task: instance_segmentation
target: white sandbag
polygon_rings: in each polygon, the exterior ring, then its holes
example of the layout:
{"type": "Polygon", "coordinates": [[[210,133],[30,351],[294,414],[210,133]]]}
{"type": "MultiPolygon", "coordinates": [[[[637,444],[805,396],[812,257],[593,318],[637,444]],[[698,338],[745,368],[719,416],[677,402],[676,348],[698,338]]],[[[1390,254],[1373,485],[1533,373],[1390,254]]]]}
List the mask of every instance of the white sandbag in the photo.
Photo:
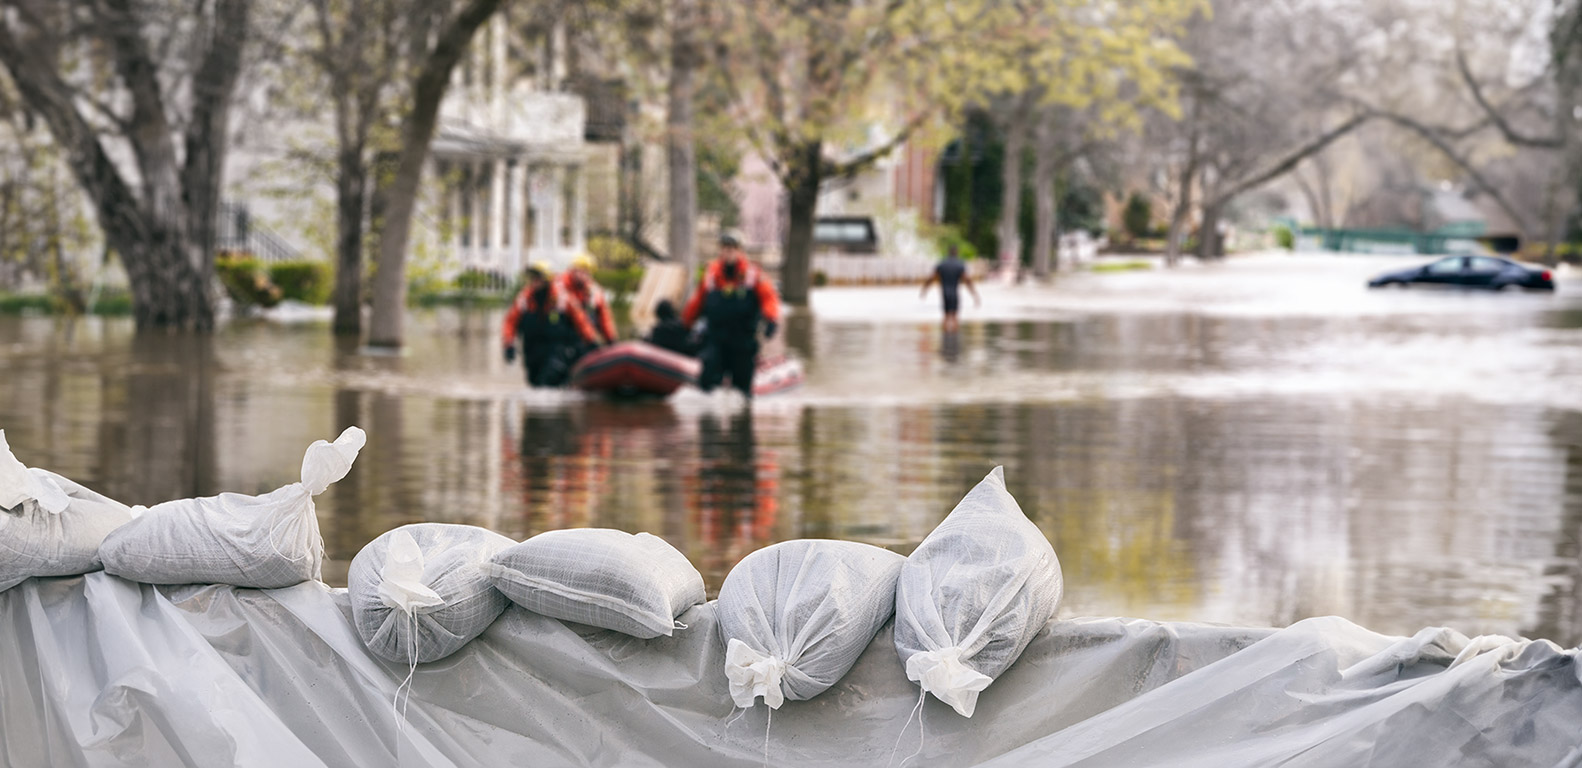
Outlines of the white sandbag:
{"type": "Polygon", "coordinates": [[[133,519],[128,507],[45,470],[25,467],[14,455],[0,429],[0,591],[7,590],[29,577],[70,576],[100,570],[102,566],[99,554],[100,544],[108,533],[133,519]]]}
{"type": "Polygon", "coordinates": [[[352,560],[348,576],[348,592],[357,633],[369,650],[382,658],[404,664],[432,662],[450,655],[487,629],[508,605],[506,597],[493,587],[483,569],[490,556],[515,543],[512,539],[476,526],[424,523],[404,526],[385,533],[365,546],[352,560]]]}
{"type": "Polygon", "coordinates": [[[722,585],[716,608],[722,638],[726,641],[725,668],[733,701],[740,708],[752,707],[760,695],[771,709],[778,709],[786,698],[806,701],[834,685],[848,672],[894,611],[895,586],[906,557],[868,544],[829,540],[796,540],[776,544],[751,553],[733,568],[722,585]]]}
{"type": "Polygon", "coordinates": [[[559,619],[614,630],[643,639],[669,635],[682,626],[674,619],[706,599],[702,576],[684,555],[661,538],[643,532],[635,535],[616,530],[584,528],[547,531],[499,552],[486,568],[495,586],[509,598],[529,611],[559,619]]]}
{"type": "Polygon", "coordinates": [[[107,535],[100,550],[106,572],[129,580],[149,584],[213,583],[256,588],[281,588],[319,578],[323,554],[313,497],[346,475],[367,437],[362,430],[350,426],[332,443],[317,441],[306,450],[301,470],[301,481],[260,496],[227,493],[214,497],[174,500],[151,507],[141,517],[107,535]]]}
{"type": "Polygon", "coordinates": [[[996,467],[971,491],[907,559],[898,582],[895,611],[895,645],[909,678],[963,715],[971,718],[980,692],[1009,667],[1054,615],[1064,590],[1060,566],[1048,539],[1024,514],[1004,485],[1003,467],[996,467]]]}

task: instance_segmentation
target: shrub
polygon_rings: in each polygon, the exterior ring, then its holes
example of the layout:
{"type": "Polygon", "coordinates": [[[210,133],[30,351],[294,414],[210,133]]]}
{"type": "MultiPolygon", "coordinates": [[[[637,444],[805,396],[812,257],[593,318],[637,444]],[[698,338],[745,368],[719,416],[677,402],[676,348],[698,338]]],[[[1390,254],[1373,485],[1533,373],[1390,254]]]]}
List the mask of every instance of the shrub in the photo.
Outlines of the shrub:
{"type": "Polygon", "coordinates": [[[1272,230],[1277,247],[1287,250],[1294,250],[1294,235],[1291,229],[1285,226],[1277,226],[1272,230]]]}
{"type": "Polygon", "coordinates": [[[813,287],[823,287],[828,285],[829,281],[828,275],[823,270],[816,270],[812,273],[811,282],[813,287]]]}
{"type": "Polygon", "coordinates": [[[1133,191],[1128,199],[1122,214],[1122,222],[1125,232],[1133,239],[1140,239],[1150,236],[1152,219],[1151,203],[1147,198],[1133,191]]]}
{"type": "Polygon", "coordinates": [[[625,304],[640,284],[644,270],[640,263],[624,268],[596,268],[592,274],[594,280],[610,294],[611,304],[625,304]]]}
{"type": "Polygon", "coordinates": [[[498,274],[472,268],[468,268],[459,273],[454,279],[455,288],[460,291],[467,292],[474,292],[487,289],[492,283],[509,281],[499,281],[498,274]]]}
{"type": "Polygon", "coordinates": [[[596,235],[588,239],[586,248],[600,270],[629,270],[636,268],[640,275],[642,258],[640,251],[624,240],[610,235],[596,235]]]}
{"type": "Polygon", "coordinates": [[[90,313],[98,315],[131,315],[134,308],[131,293],[125,289],[113,289],[105,291],[98,296],[89,308],[90,313]]]}
{"type": "Polygon", "coordinates": [[[941,257],[947,256],[952,245],[956,247],[959,257],[964,260],[974,260],[980,255],[975,245],[964,236],[960,229],[952,225],[941,225],[930,234],[941,257]]]}
{"type": "Polygon", "coordinates": [[[282,292],[279,287],[272,283],[263,271],[261,264],[256,258],[241,254],[220,254],[215,260],[216,274],[232,299],[241,306],[274,307],[282,298],[282,292]]]}
{"type": "Polygon", "coordinates": [[[333,287],[332,271],[326,262],[301,260],[272,263],[268,268],[269,281],[279,288],[282,298],[317,305],[328,303],[333,287]]]}

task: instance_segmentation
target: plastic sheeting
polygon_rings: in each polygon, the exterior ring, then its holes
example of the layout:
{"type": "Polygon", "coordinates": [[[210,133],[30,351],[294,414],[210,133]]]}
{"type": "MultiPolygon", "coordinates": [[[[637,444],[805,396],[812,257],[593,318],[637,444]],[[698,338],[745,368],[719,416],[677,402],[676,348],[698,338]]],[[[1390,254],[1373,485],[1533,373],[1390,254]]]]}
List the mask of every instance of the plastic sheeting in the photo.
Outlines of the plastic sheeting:
{"type": "Polygon", "coordinates": [[[451,657],[418,668],[400,741],[390,701],[407,667],[378,660],[356,639],[346,593],[312,582],[269,592],[218,586],[152,587],[97,573],[81,577],[30,580],[0,595],[0,762],[6,766],[72,765],[327,766],[635,765],[734,766],[775,765],[862,765],[955,766],[1262,765],[1383,766],[1416,765],[1561,766],[1582,762],[1582,685],[1574,652],[1543,641],[1473,640],[1448,630],[1426,630],[1413,638],[1383,637],[1336,618],[1311,619],[1279,631],[1117,619],[1053,621],[982,697],[971,720],[930,699],[909,725],[918,689],[907,680],[886,627],[840,683],[808,702],[790,701],[775,713],[765,744],[766,708],[733,715],[712,602],[683,614],[690,628],[653,641],[567,624],[511,607],[482,636],[451,657]]]}

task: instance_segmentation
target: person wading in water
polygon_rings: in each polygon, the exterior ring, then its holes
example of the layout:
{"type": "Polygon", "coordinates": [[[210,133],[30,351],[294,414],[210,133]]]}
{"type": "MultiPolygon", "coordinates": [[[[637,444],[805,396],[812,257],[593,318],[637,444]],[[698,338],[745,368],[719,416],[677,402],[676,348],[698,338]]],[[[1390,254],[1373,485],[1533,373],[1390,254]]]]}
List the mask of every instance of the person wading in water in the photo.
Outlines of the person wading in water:
{"type": "Polygon", "coordinates": [[[528,281],[511,305],[502,324],[503,356],[507,364],[514,362],[520,346],[526,380],[531,387],[556,387],[564,384],[571,367],[583,349],[598,345],[600,338],[577,303],[562,291],[552,278],[549,265],[539,261],[526,270],[528,281]]]}
{"type": "Polygon", "coordinates": [[[921,296],[925,297],[931,285],[937,281],[940,285],[943,305],[943,330],[947,333],[953,333],[959,329],[958,313],[959,309],[959,296],[958,285],[964,285],[971,293],[978,308],[982,303],[974,283],[967,271],[966,263],[959,257],[957,247],[952,245],[949,249],[947,258],[938,264],[922,286],[921,296]]]}
{"type": "Polygon", "coordinates": [[[705,392],[711,391],[722,383],[724,376],[729,375],[732,386],[750,398],[759,344],[757,333],[762,322],[766,338],[773,338],[780,322],[780,302],[776,290],[742,251],[739,236],[727,230],[719,238],[720,255],[708,265],[695,291],[683,310],[682,321],[689,328],[695,327],[700,317],[706,321],[700,357],[702,368],[698,385],[705,392]]]}

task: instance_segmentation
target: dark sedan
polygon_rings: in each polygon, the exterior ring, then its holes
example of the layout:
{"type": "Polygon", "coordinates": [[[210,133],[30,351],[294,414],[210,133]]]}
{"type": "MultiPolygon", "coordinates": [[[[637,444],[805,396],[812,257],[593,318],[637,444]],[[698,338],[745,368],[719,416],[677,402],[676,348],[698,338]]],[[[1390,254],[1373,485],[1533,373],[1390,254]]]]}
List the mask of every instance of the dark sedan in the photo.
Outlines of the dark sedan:
{"type": "Polygon", "coordinates": [[[1550,270],[1526,266],[1508,259],[1490,256],[1452,256],[1421,266],[1380,275],[1369,281],[1369,287],[1374,288],[1393,285],[1404,286],[1418,284],[1478,287],[1496,290],[1509,288],[1524,289],[1553,290],[1554,284],[1550,270]]]}

